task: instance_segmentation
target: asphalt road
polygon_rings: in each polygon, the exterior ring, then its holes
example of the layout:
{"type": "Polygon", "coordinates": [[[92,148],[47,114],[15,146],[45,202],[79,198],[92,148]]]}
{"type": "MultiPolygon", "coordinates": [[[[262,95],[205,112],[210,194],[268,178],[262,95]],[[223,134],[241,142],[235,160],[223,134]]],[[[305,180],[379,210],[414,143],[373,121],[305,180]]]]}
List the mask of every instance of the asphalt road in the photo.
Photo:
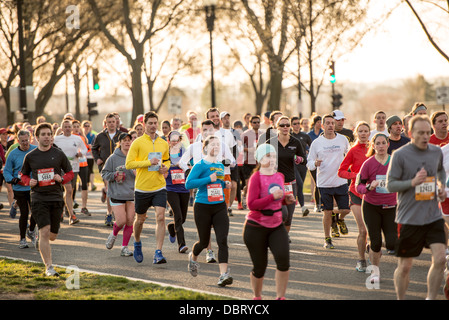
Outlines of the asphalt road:
{"type": "MultiPolygon", "coordinates": [[[[178,253],[176,244],[170,243],[167,237],[164,243],[163,253],[169,263],[158,265],[152,265],[155,239],[154,234],[155,221],[153,211],[149,210],[142,237],[144,260],[140,265],[131,257],[120,257],[121,233],[112,250],[106,249],[105,242],[112,228],[104,225],[105,204],[100,202],[100,192],[89,192],[88,207],[93,216],[88,217],[78,213],[81,222],[69,227],[67,217],[62,224],[58,239],[52,243],[53,264],[64,267],[75,266],[82,270],[118,275],[218,294],[241,299],[252,299],[249,277],[252,266],[248,252],[242,240],[242,228],[247,211],[239,211],[234,208],[234,216],[230,218],[229,250],[230,254],[230,270],[234,280],[233,284],[224,288],[217,287],[218,264],[205,264],[205,253],[200,257],[199,277],[193,278],[187,270],[188,255],[178,253]]],[[[350,234],[333,240],[336,249],[330,250],[323,248],[322,214],[313,212],[304,218],[297,208],[290,233],[291,241],[291,271],[286,298],[296,300],[396,300],[392,276],[397,262],[397,257],[384,254],[381,263],[381,281],[378,288],[367,288],[366,281],[368,274],[357,272],[355,266],[357,258],[356,247],[357,227],[351,214],[346,219],[350,234]]],[[[0,202],[6,206],[0,212],[0,256],[42,262],[38,251],[33,248],[19,249],[18,217],[10,219],[5,188],[0,194],[0,202]]],[[[426,278],[431,258],[429,250],[425,249],[419,258],[415,260],[406,299],[413,300],[421,300],[426,298],[426,278]]],[[[270,254],[269,267],[265,276],[263,295],[264,299],[274,299],[276,295],[274,278],[275,264],[270,254]]],[[[196,229],[193,220],[192,207],[189,207],[188,219],[185,224],[187,246],[191,248],[197,239],[196,229]]],[[[445,300],[441,289],[440,300],[445,300]]],[[[217,247],[212,236],[215,252],[217,247]]],[[[167,214],[166,223],[171,219],[167,214]]],[[[82,276],[79,284],[82,289],[82,276]]]]}

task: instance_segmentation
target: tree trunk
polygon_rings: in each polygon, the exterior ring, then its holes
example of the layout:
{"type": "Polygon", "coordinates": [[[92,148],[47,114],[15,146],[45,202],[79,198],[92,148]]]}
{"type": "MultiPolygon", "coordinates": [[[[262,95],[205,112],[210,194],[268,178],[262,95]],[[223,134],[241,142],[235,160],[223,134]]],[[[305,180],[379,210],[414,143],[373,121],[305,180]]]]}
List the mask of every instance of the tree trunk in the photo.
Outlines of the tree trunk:
{"type": "Polygon", "coordinates": [[[282,91],[282,86],[283,74],[284,66],[282,62],[270,62],[270,96],[269,96],[267,109],[270,111],[280,110],[280,106],[282,91]]]}
{"type": "Polygon", "coordinates": [[[132,69],[132,96],[133,106],[131,119],[130,126],[132,126],[134,122],[138,115],[144,113],[143,102],[142,78],[142,65],[141,60],[136,58],[136,59],[132,61],[131,65],[132,69]]]}

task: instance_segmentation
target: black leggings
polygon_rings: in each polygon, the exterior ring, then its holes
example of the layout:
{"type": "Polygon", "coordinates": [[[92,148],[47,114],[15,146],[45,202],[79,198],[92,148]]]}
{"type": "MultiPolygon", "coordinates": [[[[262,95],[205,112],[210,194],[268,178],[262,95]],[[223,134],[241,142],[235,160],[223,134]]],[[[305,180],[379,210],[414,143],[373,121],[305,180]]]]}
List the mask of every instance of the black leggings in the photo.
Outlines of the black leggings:
{"type": "Polygon", "coordinates": [[[190,193],[183,193],[179,192],[167,191],[167,200],[173,212],[174,217],[173,221],[168,224],[169,231],[174,232],[176,236],[178,244],[178,249],[185,245],[185,239],[183,225],[186,220],[189,202],[190,197],[190,193]]]}
{"type": "MultiPolygon", "coordinates": [[[[20,238],[23,239],[26,235],[26,231],[28,223],[28,219],[30,211],[29,209],[30,203],[30,191],[14,191],[14,198],[20,210],[19,226],[20,238]]],[[[34,231],[36,224],[33,216],[31,214],[30,221],[30,228],[29,226],[30,231],[34,231]]]]}
{"type": "Polygon", "coordinates": [[[282,224],[275,228],[267,228],[260,226],[256,226],[247,221],[244,226],[243,235],[244,241],[248,249],[253,265],[252,275],[257,278],[261,278],[264,276],[268,263],[268,247],[273,255],[277,266],[277,270],[285,272],[289,270],[289,243],[287,230],[283,224],[282,224]]]}
{"type": "Polygon", "coordinates": [[[218,246],[218,263],[228,263],[228,248],[227,239],[229,231],[229,218],[227,214],[227,207],[225,202],[214,204],[204,204],[195,202],[194,207],[194,218],[198,233],[199,239],[193,246],[193,254],[197,256],[209,245],[211,234],[211,227],[213,226],[215,233],[218,246]]]}
{"type": "Polygon", "coordinates": [[[395,222],[396,206],[392,208],[384,209],[380,206],[371,204],[363,200],[362,203],[362,212],[363,216],[370,240],[370,248],[375,252],[380,252],[382,245],[382,230],[385,238],[386,248],[389,250],[394,250],[396,239],[397,241],[397,225],[395,222]]]}

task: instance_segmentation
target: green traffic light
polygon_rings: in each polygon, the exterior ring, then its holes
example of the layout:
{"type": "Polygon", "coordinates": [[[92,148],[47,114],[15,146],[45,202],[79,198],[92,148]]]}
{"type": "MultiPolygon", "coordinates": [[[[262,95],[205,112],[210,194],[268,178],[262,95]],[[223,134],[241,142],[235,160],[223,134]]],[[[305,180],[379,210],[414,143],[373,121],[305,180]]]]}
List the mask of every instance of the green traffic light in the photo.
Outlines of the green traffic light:
{"type": "Polygon", "coordinates": [[[94,90],[99,90],[100,88],[99,84],[97,83],[95,83],[94,86],[94,90]]]}
{"type": "Polygon", "coordinates": [[[336,82],[336,78],[335,75],[331,75],[329,79],[329,80],[332,84],[336,82]]]}

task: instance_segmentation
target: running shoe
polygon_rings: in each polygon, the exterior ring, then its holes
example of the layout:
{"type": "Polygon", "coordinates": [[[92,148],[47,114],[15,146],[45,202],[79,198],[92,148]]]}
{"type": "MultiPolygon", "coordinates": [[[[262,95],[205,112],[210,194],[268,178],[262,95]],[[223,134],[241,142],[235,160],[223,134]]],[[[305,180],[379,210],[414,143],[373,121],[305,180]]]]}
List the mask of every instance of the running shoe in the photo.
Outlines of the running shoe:
{"type": "Polygon", "coordinates": [[[186,246],[181,246],[179,249],[179,253],[186,253],[184,252],[188,251],[188,247],[186,246]]]}
{"type": "Polygon", "coordinates": [[[28,244],[27,243],[26,238],[22,238],[19,243],[19,247],[20,249],[29,248],[28,244]]]}
{"type": "Polygon", "coordinates": [[[114,244],[117,237],[117,236],[114,235],[113,232],[111,232],[106,242],[106,248],[108,249],[112,249],[114,244]]]}
{"type": "Polygon", "coordinates": [[[28,228],[26,234],[29,239],[30,239],[32,244],[34,245],[34,244],[36,240],[36,230],[30,231],[28,228]]]}
{"type": "Polygon", "coordinates": [[[15,200],[14,200],[11,205],[11,207],[9,213],[10,217],[13,219],[15,218],[17,214],[17,210],[15,206],[16,202],[15,200]]]}
{"type": "Polygon", "coordinates": [[[94,184],[93,186],[92,184],[91,191],[95,191],[97,188],[94,184]]]}
{"type": "Polygon", "coordinates": [[[134,251],[133,255],[136,262],[141,263],[143,260],[142,245],[140,241],[138,242],[134,242],[134,251]]]}
{"type": "Polygon", "coordinates": [[[236,209],[240,210],[243,210],[243,206],[242,203],[239,202],[238,204],[238,208],[236,209]]]}
{"type": "Polygon", "coordinates": [[[356,270],[360,272],[366,272],[367,264],[366,260],[358,260],[356,266],[356,270]]]}
{"type": "Polygon", "coordinates": [[[337,225],[333,226],[331,228],[332,237],[340,237],[340,235],[339,230],[337,225]]]}
{"type": "Polygon", "coordinates": [[[106,202],[107,197],[107,193],[105,188],[102,188],[101,202],[104,203],[106,202]]]}
{"type": "Polygon", "coordinates": [[[338,219],[337,222],[338,225],[340,230],[340,233],[344,235],[348,234],[348,229],[344,220],[345,219],[338,219]]]}
{"type": "Polygon", "coordinates": [[[127,246],[123,246],[121,250],[121,256],[126,256],[124,257],[132,256],[133,254],[133,252],[129,250],[127,246]]]}
{"type": "Polygon", "coordinates": [[[156,249],[153,260],[153,264],[160,264],[165,263],[167,262],[165,258],[166,257],[163,257],[161,250],[158,249],[157,251],[156,249]]]}
{"type": "Polygon", "coordinates": [[[192,257],[192,253],[189,254],[189,259],[188,270],[193,277],[196,277],[198,275],[199,263],[193,260],[192,257]]]}
{"type": "Polygon", "coordinates": [[[304,206],[302,208],[302,216],[304,217],[308,216],[309,212],[310,213],[309,209],[304,206]]]}
{"type": "Polygon", "coordinates": [[[51,266],[47,268],[45,274],[45,275],[50,277],[53,276],[59,276],[59,272],[58,274],[54,269],[53,266],[51,266]]]}
{"type": "Polygon", "coordinates": [[[335,248],[330,237],[328,238],[326,238],[323,247],[327,249],[333,249],[335,248]]]}
{"type": "Polygon", "coordinates": [[[228,208],[227,210],[229,218],[230,217],[234,216],[233,215],[232,210],[232,208],[228,208]]]}
{"type": "Polygon", "coordinates": [[[233,279],[231,275],[229,274],[229,270],[228,272],[221,274],[218,281],[218,286],[223,287],[225,287],[227,285],[231,285],[233,283],[233,279]]]}
{"type": "Polygon", "coordinates": [[[87,216],[91,216],[91,214],[88,210],[87,208],[82,208],[81,211],[81,213],[85,214],[87,216]]]}
{"type": "Polygon", "coordinates": [[[80,221],[75,215],[71,215],[73,216],[69,219],[69,224],[72,225],[73,225],[79,222],[80,221]]]}
{"type": "Polygon", "coordinates": [[[73,209],[77,209],[79,206],[80,205],[76,202],[74,202],[73,207],[73,209]]]}
{"type": "Polygon", "coordinates": [[[174,228],[174,224],[171,224],[171,223],[167,225],[167,229],[169,234],[169,239],[171,243],[174,243],[176,240],[176,234],[174,228]]]}
{"type": "Polygon", "coordinates": [[[214,253],[210,248],[208,251],[207,249],[206,256],[206,262],[209,263],[215,263],[216,261],[214,253]]]}

